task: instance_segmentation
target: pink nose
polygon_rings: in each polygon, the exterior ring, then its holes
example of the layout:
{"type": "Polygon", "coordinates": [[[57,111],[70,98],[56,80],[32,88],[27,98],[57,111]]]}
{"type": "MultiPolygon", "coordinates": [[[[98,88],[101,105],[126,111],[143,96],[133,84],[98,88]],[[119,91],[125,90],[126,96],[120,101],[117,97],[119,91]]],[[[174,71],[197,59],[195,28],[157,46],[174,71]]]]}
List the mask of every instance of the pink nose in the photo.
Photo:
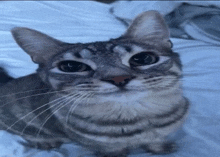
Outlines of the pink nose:
{"type": "Polygon", "coordinates": [[[121,83],[127,80],[129,81],[131,77],[132,76],[115,76],[117,77],[112,77],[111,80],[112,80],[117,84],[121,83]]]}
{"type": "Polygon", "coordinates": [[[122,87],[126,85],[130,80],[134,78],[135,77],[128,75],[124,75],[126,76],[117,76],[105,79],[104,80],[104,81],[109,82],[117,86],[122,87]]]}

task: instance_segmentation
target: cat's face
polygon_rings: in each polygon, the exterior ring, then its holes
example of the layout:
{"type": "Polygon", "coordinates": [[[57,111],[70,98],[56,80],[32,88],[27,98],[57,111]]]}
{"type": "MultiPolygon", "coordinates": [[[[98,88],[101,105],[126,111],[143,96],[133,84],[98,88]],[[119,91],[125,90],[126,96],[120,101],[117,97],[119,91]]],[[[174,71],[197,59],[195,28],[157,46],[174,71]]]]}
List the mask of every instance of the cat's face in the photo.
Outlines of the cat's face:
{"type": "MultiPolygon", "coordinates": [[[[156,105],[160,106],[164,101],[170,101],[164,103],[169,104],[177,99],[170,96],[169,100],[166,97],[166,93],[179,94],[179,100],[181,96],[178,79],[181,75],[181,68],[179,59],[177,54],[173,53],[171,49],[171,44],[169,40],[169,32],[161,16],[157,13],[152,11],[142,14],[136,18],[126,32],[122,37],[105,42],[99,42],[84,44],[68,44],[59,41],[39,32],[25,28],[15,28],[12,32],[18,44],[31,56],[33,61],[39,64],[38,72],[40,76],[45,83],[50,84],[53,89],[59,91],[59,96],[68,96],[66,104],[71,103],[80,104],[78,108],[89,105],[87,104],[103,106],[92,108],[98,110],[108,110],[108,104],[115,105],[119,107],[124,106],[133,104],[134,110],[138,105],[146,104],[147,108],[143,112],[149,112],[149,107],[157,101],[161,101],[156,105]],[[159,96],[161,100],[158,100],[159,96]]],[[[92,112],[88,107],[88,114],[92,112]]],[[[156,107],[154,109],[156,113],[156,107]]]]}
{"type": "Polygon", "coordinates": [[[94,95],[96,95],[108,97],[108,95],[133,92],[134,93],[140,91],[146,91],[150,92],[164,89],[165,88],[169,88],[172,84],[181,74],[176,58],[177,56],[168,49],[161,47],[163,46],[158,47],[150,44],[138,43],[137,42],[125,39],[116,39],[109,42],[95,42],[97,43],[75,45],[71,48],[55,56],[48,62],[41,67],[40,72],[46,74],[45,78],[54,89],[62,91],[66,94],[72,92],[72,90],[90,92],[92,91],[94,95]]]}

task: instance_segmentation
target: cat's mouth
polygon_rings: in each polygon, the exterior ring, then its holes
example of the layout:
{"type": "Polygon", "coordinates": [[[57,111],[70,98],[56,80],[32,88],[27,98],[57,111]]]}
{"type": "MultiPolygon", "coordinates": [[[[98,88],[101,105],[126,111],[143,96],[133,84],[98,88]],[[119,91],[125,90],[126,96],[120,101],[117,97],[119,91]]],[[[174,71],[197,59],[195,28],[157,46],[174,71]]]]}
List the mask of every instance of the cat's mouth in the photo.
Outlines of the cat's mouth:
{"type": "Polygon", "coordinates": [[[119,87],[121,88],[116,88],[109,90],[105,90],[104,92],[100,92],[99,95],[106,95],[104,96],[111,95],[126,95],[134,92],[134,90],[128,89],[124,87],[119,87]]]}
{"type": "Polygon", "coordinates": [[[114,86],[108,87],[102,86],[104,87],[99,88],[99,94],[124,94],[130,93],[143,92],[147,90],[148,88],[146,86],[142,85],[143,86],[137,85],[129,85],[125,86],[114,86]]]}

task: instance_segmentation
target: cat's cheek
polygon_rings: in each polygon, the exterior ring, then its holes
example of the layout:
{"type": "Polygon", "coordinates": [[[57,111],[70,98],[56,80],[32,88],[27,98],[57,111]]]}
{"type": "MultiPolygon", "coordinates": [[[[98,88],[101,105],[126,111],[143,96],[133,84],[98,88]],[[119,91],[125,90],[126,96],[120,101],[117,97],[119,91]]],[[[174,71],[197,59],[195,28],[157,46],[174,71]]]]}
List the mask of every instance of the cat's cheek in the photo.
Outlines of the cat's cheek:
{"type": "Polygon", "coordinates": [[[140,79],[137,78],[133,80],[132,80],[126,85],[126,89],[130,90],[134,90],[139,91],[147,90],[147,89],[144,83],[144,79],[142,78],[138,78],[140,79]]]}
{"type": "Polygon", "coordinates": [[[50,84],[53,88],[53,89],[57,90],[59,87],[60,81],[53,78],[49,78],[48,81],[49,79],[50,84]]]}
{"type": "Polygon", "coordinates": [[[97,91],[98,93],[102,94],[111,93],[115,92],[119,90],[116,86],[109,83],[103,82],[99,82],[97,83],[99,87],[97,91]]]}

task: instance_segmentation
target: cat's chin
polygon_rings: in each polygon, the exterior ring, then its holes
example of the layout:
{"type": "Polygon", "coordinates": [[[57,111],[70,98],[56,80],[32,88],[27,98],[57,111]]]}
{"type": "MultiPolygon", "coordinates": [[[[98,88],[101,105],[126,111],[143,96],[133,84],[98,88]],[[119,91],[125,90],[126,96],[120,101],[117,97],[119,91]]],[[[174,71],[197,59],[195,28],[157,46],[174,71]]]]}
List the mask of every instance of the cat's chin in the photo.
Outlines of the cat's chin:
{"type": "Polygon", "coordinates": [[[147,91],[146,87],[145,89],[141,88],[127,87],[123,87],[121,88],[114,88],[102,90],[96,93],[98,95],[109,96],[107,95],[111,96],[113,95],[118,96],[123,95],[134,94],[138,92],[143,92],[147,91]]]}
{"type": "Polygon", "coordinates": [[[111,91],[107,91],[98,93],[100,95],[106,95],[104,96],[113,95],[119,95],[128,94],[132,92],[134,92],[134,91],[124,88],[119,88],[111,91]]]}
{"type": "MultiPolygon", "coordinates": [[[[136,102],[141,99],[147,96],[148,96],[148,92],[147,91],[143,92],[131,90],[125,89],[127,90],[118,90],[114,92],[111,92],[101,93],[97,95],[94,95],[93,99],[95,103],[96,102],[102,103],[123,104],[128,104],[128,102],[136,102]]],[[[92,100],[91,98],[90,100],[92,100]]]]}

